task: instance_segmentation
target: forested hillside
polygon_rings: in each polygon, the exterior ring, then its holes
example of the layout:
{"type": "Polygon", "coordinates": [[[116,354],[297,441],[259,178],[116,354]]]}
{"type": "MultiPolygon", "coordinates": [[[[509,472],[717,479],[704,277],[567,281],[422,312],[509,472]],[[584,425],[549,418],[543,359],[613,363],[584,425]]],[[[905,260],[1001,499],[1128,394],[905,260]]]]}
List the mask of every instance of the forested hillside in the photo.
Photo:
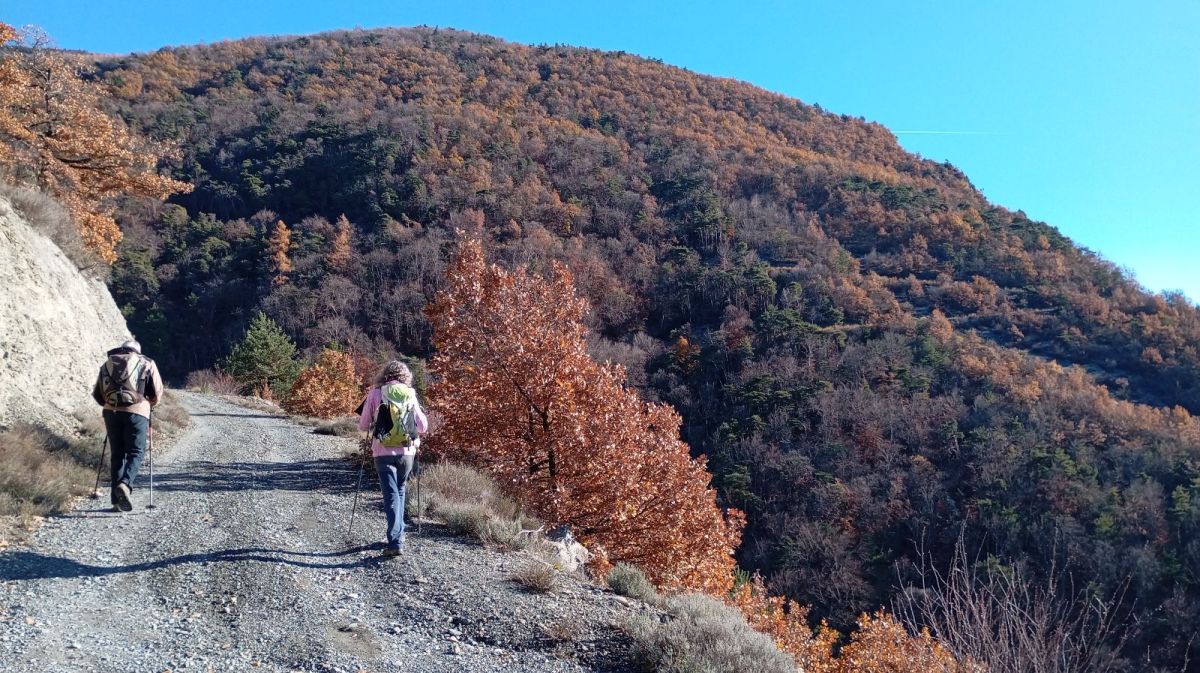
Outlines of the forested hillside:
{"type": "Polygon", "coordinates": [[[593,354],[626,365],[631,383],[681,411],[685,441],[707,456],[723,499],[749,515],[739,561],[840,628],[889,599],[908,581],[919,547],[944,566],[962,532],[971,555],[992,568],[1025,564],[1030,573],[1068,573],[1081,591],[1122,599],[1140,620],[1125,649],[1134,670],[1200,670],[1192,639],[1200,609],[1200,428],[1191,413],[1200,412],[1200,313],[1182,297],[1150,295],[1109,263],[1074,245],[1051,227],[987,202],[955,168],[905,153],[887,129],[733,81],[710,78],[628,55],[559,47],[527,47],[464,33],[419,29],[238,41],[100,61],[97,77],[113,90],[112,106],[139,131],[182,146],[169,171],[196,188],[161,208],[129,204],[111,288],[147,351],[175,376],[219,362],[261,308],[311,353],[332,341],[355,353],[430,353],[430,327],[421,311],[442,282],[447,244],[456,228],[485,230],[491,259],[540,269],[565,261],[592,307],[593,354]]]}

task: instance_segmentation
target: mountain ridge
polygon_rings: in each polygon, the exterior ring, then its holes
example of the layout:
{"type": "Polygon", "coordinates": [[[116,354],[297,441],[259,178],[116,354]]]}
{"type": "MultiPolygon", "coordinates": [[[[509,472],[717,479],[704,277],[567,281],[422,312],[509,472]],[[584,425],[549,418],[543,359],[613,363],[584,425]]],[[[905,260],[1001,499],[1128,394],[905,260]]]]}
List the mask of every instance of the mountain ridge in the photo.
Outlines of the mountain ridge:
{"type": "Polygon", "coordinates": [[[112,287],[140,334],[180,370],[208,367],[225,354],[255,310],[264,309],[310,352],[333,340],[356,352],[430,353],[429,332],[420,310],[441,282],[444,252],[455,228],[484,231],[492,257],[509,266],[565,261],[593,309],[594,355],[626,365],[631,384],[681,410],[685,441],[707,456],[725,502],[746,509],[751,521],[739,560],[840,627],[894,595],[913,540],[929,529],[938,561],[947,559],[961,525],[968,543],[1002,562],[1070,570],[1107,591],[1132,576],[1148,627],[1133,647],[1154,643],[1158,665],[1183,660],[1190,645],[1178,626],[1200,612],[1198,580],[1187,571],[1200,557],[1191,536],[1200,524],[1200,464],[1191,412],[1200,411],[1200,312],[1181,295],[1153,295],[1051,227],[988,202],[957,169],[908,154],[884,128],[733,81],[706,77],[626,55],[556,47],[527,47],[457,32],[410,29],[240,41],[103,60],[97,76],[113,89],[113,107],[143,133],[182,142],[182,155],[165,166],[197,187],[162,209],[131,209],[112,287]],[[339,271],[326,263],[345,214],[354,264],[339,271]],[[271,246],[277,220],[289,230],[286,273],[271,246]]]}

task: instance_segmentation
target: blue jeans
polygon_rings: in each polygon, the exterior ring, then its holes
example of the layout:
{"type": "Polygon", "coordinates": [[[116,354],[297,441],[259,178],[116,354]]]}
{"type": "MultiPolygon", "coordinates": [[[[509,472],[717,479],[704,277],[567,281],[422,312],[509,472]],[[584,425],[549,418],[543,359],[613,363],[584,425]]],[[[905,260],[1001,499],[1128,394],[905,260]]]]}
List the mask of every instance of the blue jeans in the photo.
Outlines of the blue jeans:
{"type": "Polygon", "coordinates": [[[103,416],[111,452],[110,472],[111,486],[115,489],[118,484],[123,482],[131,489],[139,471],[147,445],[149,420],[145,417],[130,412],[105,410],[103,416]]]}
{"type": "Polygon", "coordinates": [[[387,547],[393,549],[401,549],[404,543],[404,515],[406,482],[411,473],[414,462],[414,456],[395,455],[397,456],[376,456],[374,460],[383,496],[383,506],[387,520],[387,547]]]}

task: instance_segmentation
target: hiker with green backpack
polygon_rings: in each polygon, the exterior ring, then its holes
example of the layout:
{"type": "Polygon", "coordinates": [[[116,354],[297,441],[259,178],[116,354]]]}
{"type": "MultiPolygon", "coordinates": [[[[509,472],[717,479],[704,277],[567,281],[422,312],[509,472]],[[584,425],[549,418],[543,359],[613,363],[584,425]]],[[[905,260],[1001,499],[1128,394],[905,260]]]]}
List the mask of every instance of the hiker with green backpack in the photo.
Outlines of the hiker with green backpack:
{"type": "Polygon", "coordinates": [[[405,535],[404,516],[406,482],[413,469],[414,460],[420,444],[420,435],[428,431],[428,422],[412,386],[412,373],[404,363],[393,360],[385,365],[376,377],[374,384],[362,406],[358,426],[361,431],[371,430],[372,453],[381,488],[387,520],[386,542],[384,556],[398,556],[403,552],[405,535]]]}
{"type": "Polygon", "coordinates": [[[107,359],[100,369],[92,394],[95,401],[102,406],[108,444],[111,449],[110,475],[111,479],[111,501],[114,511],[132,511],[132,503],[129,497],[146,449],[150,425],[151,408],[159,402],[164,390],[163,382],[155,362],[142,354],[140,343],[129,339],[118,347],[107,352],[107,359]]]}

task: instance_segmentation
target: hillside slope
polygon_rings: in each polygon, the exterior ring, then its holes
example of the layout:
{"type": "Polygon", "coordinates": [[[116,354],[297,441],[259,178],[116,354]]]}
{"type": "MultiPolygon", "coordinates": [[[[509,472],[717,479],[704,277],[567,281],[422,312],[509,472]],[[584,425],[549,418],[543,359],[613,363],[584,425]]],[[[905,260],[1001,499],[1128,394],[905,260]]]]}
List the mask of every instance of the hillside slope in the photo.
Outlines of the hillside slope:
{"type": "Polygon", "coordinates": [[[1200,312],[1181,297],[1149,295],[1119,271],[1047,226],[987,202],[958,170],[905,153],[886,129],[732,81],[710,78],[628,55],[558,47],[528,47],[463,33],[421,29],[246,40],[103,60],[98,75],[113,88],[112,106],[147,134],[182,140],[184,153],[168,167],[197,188],[164,209],[127,212],[127,236],[111,287],[139,334],[179,370],[209,366],[226,354],[255,310],[264,309],[307,350],[335,341],[359,353],[430,353],[429,328],[420,310],[441,282],[445,244],[457,228],[484,230],[493,259],[538,268],[564,260],[593,306],[594,354],[627,365],[631,383],[679,408],[692,450],[706,454],[725,503],[745,509],[750,520],[738,560],[843,629],[862,611],[887,603],[907,581],[919,539],[935,564],[944,564],[959,538],[995,564],[1025,564],[1035,573],[1070,573],[1076,584],[1109,596],[1125,587],[1142,623],[1128,648],[1134,668],[1200,666],[1189,628],[1200,616],[1200,430],[1191,412],[1200,411],[1200,312]]]}
{"type": "Polygon", "coordinates": [[[90,395],[99,365],[104,360],[105,352],[129,338],[124,318],[102,280],[85,276],[50,239],[29,225],[5,198],[0,196],[0,285],[5,289],[0,295],[0,378],[5,382],[0,391],[0,427],[23,421],[60,429],[74,429],[73,412],[96,405],[90,395]]]}
{"type": "Polygon", "coordinates": [[[382,559],[377,541],[384,527],[376,490],[365,482],[352,538],[347,537],[356,474],[343,455],[355,442],[312,435],[310,429],[205,396],[183,394],[195,423],[164,455],[156,455],[156,510],[147,510],[147,482],[134,494],[135,511],[116,515],[96,501],[82,501],[74,512],[52,519],[35,534],[29,547],[0,551],[0,670],[78,671],[249,670],[282,671],[504,671],[532,673],[633,670],[626,637],[617,630],[637,609],[621,602],[611,593],[563,575],[559,590],[549,595],[533,594],[508,578],[523,561],[519,555],[495,553],[429,522],[409,540],[409,553],[399,560],[382,559]]]}

